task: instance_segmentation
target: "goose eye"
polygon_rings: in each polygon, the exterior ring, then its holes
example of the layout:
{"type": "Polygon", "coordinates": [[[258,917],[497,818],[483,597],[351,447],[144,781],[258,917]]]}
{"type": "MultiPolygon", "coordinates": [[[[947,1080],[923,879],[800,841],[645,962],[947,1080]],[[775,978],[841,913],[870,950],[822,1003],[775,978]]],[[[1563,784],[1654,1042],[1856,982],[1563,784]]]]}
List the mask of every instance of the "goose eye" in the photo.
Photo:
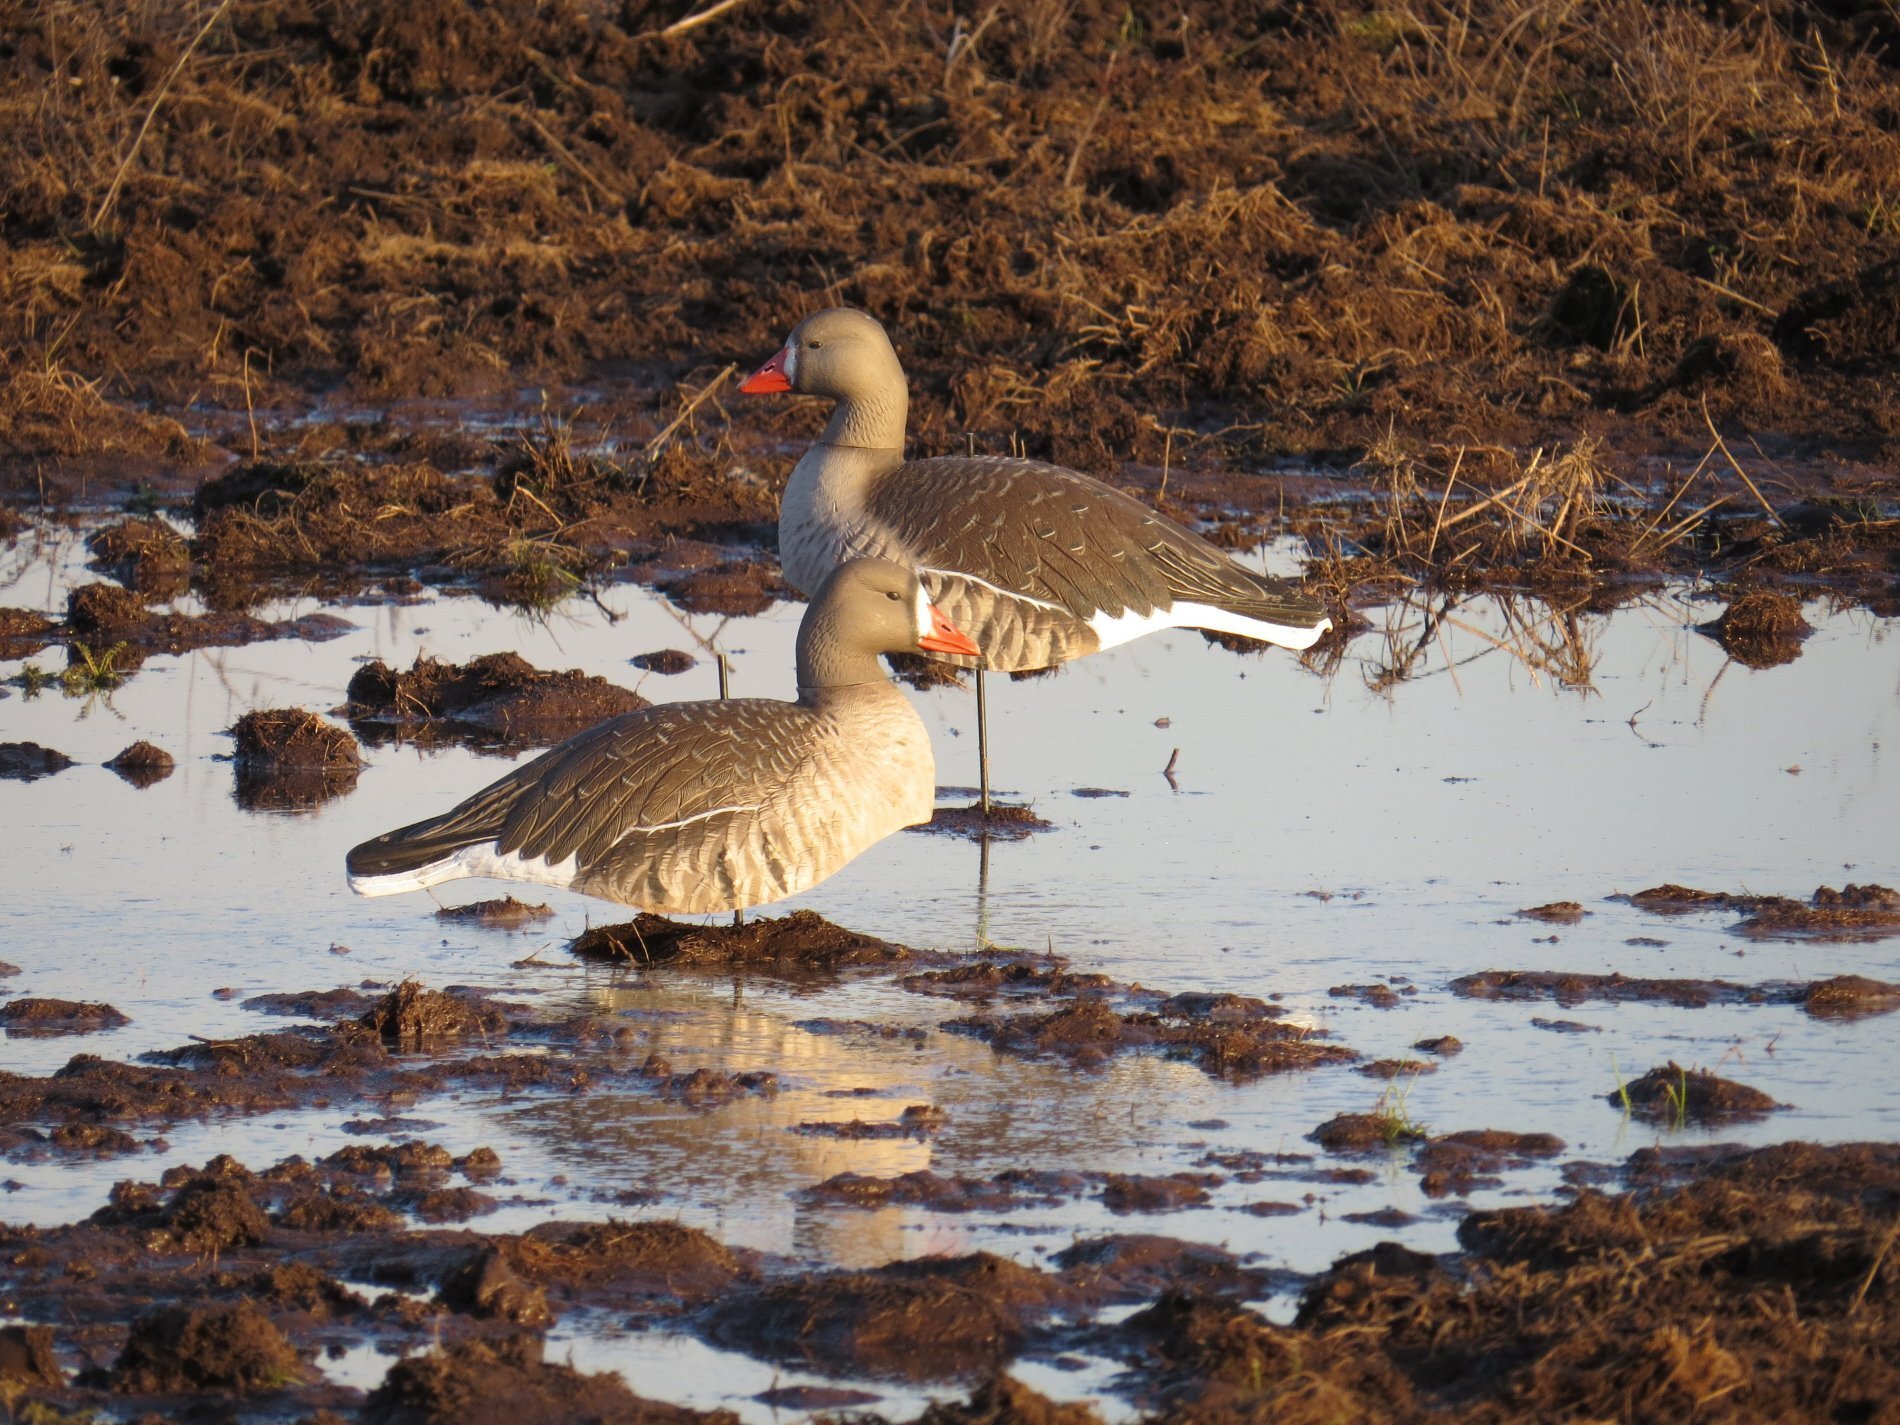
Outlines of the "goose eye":
{"type": "Polygon", "coordinates": [[[820,349],[823,343],[814,339],[807,339],[805,344],[808,349],[820,349]]]}
{"type": "Polygon", "coordinates": [[[886,597],[891,601],[901,601],[900,595],[893,591],[887,591],[886,597]]]}

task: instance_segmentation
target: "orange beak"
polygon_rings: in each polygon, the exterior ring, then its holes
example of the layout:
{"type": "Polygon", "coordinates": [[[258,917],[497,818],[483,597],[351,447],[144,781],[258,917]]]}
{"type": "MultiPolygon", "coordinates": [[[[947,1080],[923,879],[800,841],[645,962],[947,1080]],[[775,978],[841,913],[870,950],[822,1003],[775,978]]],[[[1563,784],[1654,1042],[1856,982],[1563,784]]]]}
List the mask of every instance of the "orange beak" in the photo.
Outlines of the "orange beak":
{"type": "Polygon", "coordinates": [[[792,384],[785,374],[784,368],[788,352],[783,348],[738,388],[742,393],[757,394],[785,393],[793,390],[792,384]]]}
{"type": "Polygon", "coordinates": [[[982,651],[972,640],[954,626],[933,604],[929,609],[932,625],[931,632],[918,640],[918,645],[922,650],[972,657],[982,657],[982,651]]]}

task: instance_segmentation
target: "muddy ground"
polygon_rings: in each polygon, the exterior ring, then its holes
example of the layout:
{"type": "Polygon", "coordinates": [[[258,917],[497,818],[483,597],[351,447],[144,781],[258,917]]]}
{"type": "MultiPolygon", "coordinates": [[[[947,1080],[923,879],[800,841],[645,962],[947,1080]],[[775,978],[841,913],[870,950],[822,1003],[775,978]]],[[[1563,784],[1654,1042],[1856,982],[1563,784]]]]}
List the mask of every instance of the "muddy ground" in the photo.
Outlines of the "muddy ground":
{"type": "MultiPolygon", "coordinates": [[[[239,607],[264,575],[460,578],[531,605],[620,567],[695,607],[742,612],[779,596],[770,529],[791,447],[817,429],[811,402],[730,404],[733,382],[817,304],[855,302],[894,324],[911,371],[918,448],[1022,449],[1125,482],[1237,544],[1288,529],[1310,542],[1321,589],[1341,606],[1423,580],[1453,593],[1483,582],[1530,585],[1576,606],[1664,571],[1712,568],[1741,594],[1792,580],[1892,608],[1900,561],[1894,470],[1900,451],[1899,25],[1884,5],[1799,3],[1699,6],[1213,4],[1151,18],[1121,5],[1017,0],[984,8],[746,5],[670,36],[681,5],[258,4],[216,10],[169,1],[117,12],[63,2],[21,10],[0,46],[0,353],[0,466],[15,509],[193,496],[189,538],[132,558],[148,577],[171,568],[239,607]],[[1286,457],[1323,462],[1325,477],[1283,474],[1286,457]]],[[[1798,616],[1758,608],[1735,637],[1798,647],[1798,616]]]]}
{"type": "MultiPolygon", "coordinates": [[[[694,1110],[777,1088],[775,1075],[675,1074],[625,1023],[550,1019],[496,997],[409,984],[262,997],[251,1007],[305,1023],[117,1064],[82,1054],[47,1079],[0,1074],[0,1115],[8,1157],[124,1158],[131,1173],[92,1216],[63,1227],[0,1226],[0,1294],[29,1325],[0,1330],[0,1383],[16,1418],[55,1422],[102,1410],[148,1418],[416,1421],[687,1419],[701,1413],[637,1398],[617,1376],[584,1374],[550,1357],[544,1334],[565,1316],[590,1312],[844,1378],[929,1385],[941,1399],[932,1420],[1093,1420],[1086,1407],[1055,1406],[1007,1377],[1011,1363],[1097,1356],[1123,1365],[1114,1388],[1153,1420],[1493,1420],[1567,1417],[1752,1421],[1888,1420],[1900,1356],[1900,1147],[1869,1144],[1640,1150],[1621,1164],[1568,1160],[1560,1204],[1467,1213],[1453,1254],[1429,1256],[1388,1241],[1307,1278],[1213,1247],[1149,1235],[1082,1238],[1037,1269],[983,1253],[816,1272],[662,1219],[545,1222],[524,1232],[484,1232],[478,1219],[521,1196],[505,1162],[484,1147],[457,1158],[427,1141],[354,1144],[320,1160],[247,1165],[225,1157],[144,1180],[135,1165],[148,1135],[185,1116],[264,1113],[302,1102],[347,1111],[484,1084],[533,1093],[655,1093],[694,1110]],[[381,1384],[365,1392],[325,1381],[323,1360],[367,1346],[392,1358],[381,1384]],[[1298,1302],[1290,1322],[1276,1325],[1242,1303],[1273,1296],[1298,1302]]],[[[1244,1206],[1254,1216],[1301,1212],[1324,1183],[1379,1165],[1417,1173],[1427,1195],[1462,1197],[1566,1148],[1555,1136],[1472,1129],[1430,1136],[1398,1115],[1356,1114],[1314,1128],[1315,1153],[1208,1152],[1196,1170],[1156,1176],[1011,1169],[984,1180],[843,1174],[806,1190],[814,1203],[990,1213],[1096,1196],[1114,1213],[1193,1211],[1229,1179],[1279,1193],[1244,1206]]],[[[1159,995],[1036,958],[985,956],[907,976],[912,991],[960,1003],[1153,1002],[1149,1023],[1271,1024],[1270,1006],[1230,995],[1159,995]]],[[[845,937],[804,917],[694,934],[690,964],[835,968],[845,937]]],[[[1666,1065],[1626,1087],[1624,1112],[1712,1119],[1774,1108],[1747,1086],[1666,1065]]],[[[82,1034],[112,1022],[110,1006],[42,1003],[30,1014],[44,1032],[82,1034]]],[[[928,1135],[941,1112],[918,1104],[890,1128],[928,1135]]],[[[1068,1047],[997,1037],[997,1052],[1071,1053],[1068,1047]]],[[[805,1128],[874,1132],[857,1121],[805,1128]]]]}

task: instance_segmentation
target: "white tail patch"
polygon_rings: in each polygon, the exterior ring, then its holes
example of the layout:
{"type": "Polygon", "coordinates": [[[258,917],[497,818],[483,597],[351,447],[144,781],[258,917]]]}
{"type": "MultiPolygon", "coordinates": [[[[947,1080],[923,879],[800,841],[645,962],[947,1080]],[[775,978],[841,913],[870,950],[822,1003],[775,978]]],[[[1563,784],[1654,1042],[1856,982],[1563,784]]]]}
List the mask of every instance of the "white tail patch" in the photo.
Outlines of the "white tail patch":
{"type": "Polygon", "coordinates": [[[1097,611],[1088,621],[1104,650],[1166,628],[1191,628],[1246,636],[1298,651],[1309,648],[1333,626],[1329,617],[1310,627],[1276,623],[1246,616],[1204,603],[1182,601],[1170,608],[1143,615],[1127,609],[1116,616],[1097,611]]]}
{"type": "Polygon", "coordinates": [[[351,889],[361,896],[374,897],[430,888],[443,882],[468,877],[486,877],[562,887],[570,887],[579,871],[577,854],[555,864],[543,858],[525,858],[515,854],[500,855],[493,841],[459,850],[436,861],[410,871],[349,877],[351,889]]]}

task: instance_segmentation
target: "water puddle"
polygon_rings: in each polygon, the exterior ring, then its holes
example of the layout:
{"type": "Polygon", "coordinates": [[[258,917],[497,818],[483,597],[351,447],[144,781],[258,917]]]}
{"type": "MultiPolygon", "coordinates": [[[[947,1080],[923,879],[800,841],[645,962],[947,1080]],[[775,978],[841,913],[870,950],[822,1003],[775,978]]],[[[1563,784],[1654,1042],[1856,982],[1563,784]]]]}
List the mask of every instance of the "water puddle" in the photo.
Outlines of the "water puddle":
{"type": "MultiPolygon", "coordinates": [[[[1528,598],[1386,608],[1321,677],[1284,655],[1237,657],[1188,632],[1150,637],[1039,680],[991,684],[995,779],[1056,828],[1009,844],[898,834],[795,902],[853,929],[929,950],[1017,947],[1145,987],[1258,995],[1372,1059],[1424,1060],[1390,1085],[1344,1066],[1226,1083],[1186,1061],[1126,1054],[1094,1070],[1006,1056],[942,1024],[969,1009],[872,974],[819,983],[581,966],[563,952],[568,938],[626,912],[560,892],[522,891],[554,918],[505,933],[438,921],[425,894],[365,902],[344,885],[343,852],[360,839],[450,804],[500,773],[506,760],[461,748],[375,748],[354,792],[307,812],[241,810],[223,731],[255,706],[336,707],[359,663],[516,651],[539,668],[582,668],[666,701],[715,693],[714,645],[730,656],[735,693],[790,697],[796,605],[744,620],[683,615],[646,589],[620,585],[531,619],[452,595],[389,607],[286,598],[255,612],[272,620],[330,611],[354,626],[344,637],[157,656],[112,695],[0,699],[4,739],[54,746],[81,765],[0,793],[11,827],[1,995],[111,1001],[131,1022],[90,1035],[4,1040],[7,1070],[47,1075],[79,1052],[114,1058],[281,1026],[241,1003],[256,994],[402,980],[483,986],[557,1014],[589,1013],[624,1025],[677,1069],[776,1072],[781,1090],[702,1109],[629,1094],[463,1092],[390,1109],[456,1155],[489,1145],[505,1164],[493,1232],[560,1218],[680,1219],[725,1242],[819,1268],[985,1249],[1035,1266],[1084,1236],[1147,1231],[1220,1246],[1269,1267],[1309,1273],[1382,1239],[1444,1252],[1468,1206],[1550,1200],[1567,1162],[1616,1160],[1644,1144],[1900,1138],[1900,1086],[1884,1069],[1884,1025],[1810,1016],[1794,1005],[1462,999],[1449,984],[1479,970],[1572,971],[1758,984],[1893,974],[1896,943],[1745,939],[1731,911],[1665,917],[1607,897],[1662,883],[1806,897],[1819,885],[1895,880],[1900,644],[1893,622],[1809,603],[1814,632],[1793,664],[1751,671],[1693,629],[1719,612],[1689,588],[1666,589],[1609,613],[1561,613],[1528,598]],[[979,1179],[1014,1169],[1104,1174],[1216,1173],[1204,1205],[1170,1212],[1113,1212],[1097,1176],[1062,1201],[960,1213],[826,1205],[805,1190],[842,1172],[887,1177],[920,1170],[979,1179]],[[1329,1155],[1306,1137],[1322,1121],[1383,1103],[1435,1134],[1476,1128],[1557,1134],[1566,1150],[1461,1197],[1431,1198],[1402,1154],[1329,1155]],[[1620,1083],[1671,1060],[1753,1084],[1787,1109],[1718,1133],[1645,1127],[1605,1101],[1620,1083]],[[948,1116],[925,1136],[849,1139],[796,1131],[815,1121],[887,1122],[924,1103],[948,1116]],[[177,772],[141,791],[99,765],[139,738],[170,751],[177,772]],[[641,672],[629,658],[671,647],[700,659],[677,677],[641,672]],[[1518,911],[1575,900],[1582,918],[1553,924],[1518,911]],[[1411,1046],[1449,1034],[1465,1050],[1442,1060],[1411,1046]]],[[[132,1158],[3,1162],[0,1221],[74,1221],[103,1203],[113,1182],[228,1153],[254,1167],[363,1140],[336,1110],[165,1124],[160,1145],[132,1158]]],[[[832,1378],[778,1369],[682,1336],[569,1317],[550,1340],[547,1358],[622,1372],[643,1394],[776,1419],[759,1392],[832,1378]]],[[[77,536],[16,555],[0,575],[0,604],[55,609],[84,570],[77,536]]],[[[917,695],[947,788],[975,780],[974,702],[954,687],[917,695]]],[[[1103,1400],[1113,1362],[1024,1361],[1015,1372],[1051,1396],[1103,1400]]],[[[335,1381],[373,1386],[388,1361],[367,1345],[325,1364],[335,1381]]],[[[915,1414],[928,1395],[883,1384],[877,1410],[915,1414]]],[[[451,905],[505,893],[494,883],[462,882],[440,892],[451,905]]]]}

